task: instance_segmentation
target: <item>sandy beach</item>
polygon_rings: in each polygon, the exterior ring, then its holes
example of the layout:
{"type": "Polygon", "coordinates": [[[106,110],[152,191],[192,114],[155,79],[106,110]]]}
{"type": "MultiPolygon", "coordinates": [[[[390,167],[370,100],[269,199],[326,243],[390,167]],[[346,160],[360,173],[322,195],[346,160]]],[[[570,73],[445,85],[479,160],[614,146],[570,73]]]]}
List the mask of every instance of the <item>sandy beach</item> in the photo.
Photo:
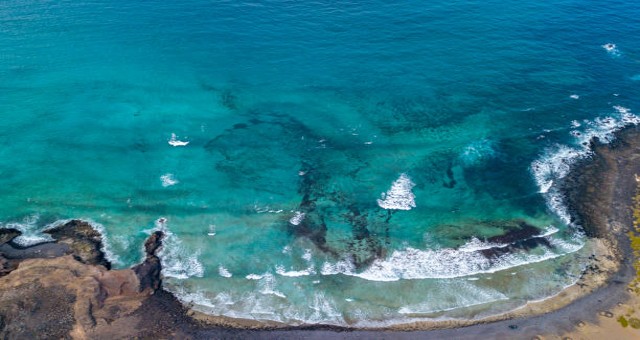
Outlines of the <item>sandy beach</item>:
{"type": "Polygon", "coordinates": [[[20,233],[15,230],[2,230],[0,249],[0,307],[0,334],[7,338],[124,338],[131,337],[152,338],[249,338],[272,339],[292,338],[323,339],[328,337],[342,339],[352,338],[405,339],[413,338],[438,339],[445,338],[470,339],[478,337],[520,339],[600,339],[604,337],[619,339],[632,339],[640,337],[640,301],[639,296],[628,286],[635,277],[634,258],[628,235],[633,226],[634,197],[638,186],[635,175],[640,173],[640,129],[633,127],[619,132],[616,142],[607,145],[593,144],[594,156],[576,166],[563,185],[573,215],[589,236],[593,253],[579,281],[556,295],[540,301],[533,301],[513,311],[481,319],[428,321],[371,329],[356,329],[319,325],[292,327],[286,325],[206,315],[184,306],[161,286],[160,264],[155,252],[161,245],[162,233],[153,234],[145,245],[147,257],[144,262],[130,269],[110,270],[101,251],[100,235],[81,221],[72,221],[49,232],[56,241],[31,247],[19,247],[10,241],[20,233]]]}

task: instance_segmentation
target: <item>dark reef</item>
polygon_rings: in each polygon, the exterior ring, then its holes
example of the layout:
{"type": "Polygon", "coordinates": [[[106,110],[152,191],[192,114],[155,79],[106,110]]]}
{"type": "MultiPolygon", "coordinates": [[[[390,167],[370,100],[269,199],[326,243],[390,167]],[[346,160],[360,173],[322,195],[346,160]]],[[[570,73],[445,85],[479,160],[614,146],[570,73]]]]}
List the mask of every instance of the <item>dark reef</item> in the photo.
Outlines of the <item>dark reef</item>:
{"type": "MultiPolygon", "coordinates": [[[[261,330],[232,328],[203,323],[190,316],[191,312],[162,287],[160,259],[155,254],[162,245],[163,233],[152,233],[144,244],[145,256],[143,262],[129,269],[113,270],[102,250],[102,237],[88,223],[77,220],[70,221],[47,231],[55,241],[22,248],[13,241],[21,232],[14,229],[0,229],[0,338],[15,339],[75,338],[84,339],[156,338],[205,339],[215,338],[262,339],[307,338],[361,338],[440,339],[445,338],[476,339],[479,334],[491,338],[532,338],[539,334],[560,334],[572,330],[584,321],[596,321],[598,312],[624,300],[626,283],[633,278],[634,273],[624,236],[632,221],[630,202],[637,185],[634,174],[640,173],[640,129],[628,128],[618,133],[619,140],[611,145],[593,144],[594,155],[577,165],[562,184],[572,214],[588,235],[612,240],[619,250],[620,270],[609,278],[609,284],[561,309],[541,315],[482,324],[462,328],[420,331],[422,326],[404,327],[417,332],[400,332],[392,330],[356,330],[324,325],[273,328],[261,330]]],[[[299,189],[303,197],[298,209],[307,215],[303,223],[288,226],[293,236],[307,238],[330,251],[355,254],[354,262],[365,265],[372,259],[383,255],[384,230],[392,216],[389,212],[366,215],[343,193],[324,191],[326,180],[313,159],[303,163],[299,189]],[[351,226],[352,240],[339,249],[324,239],[325,219],[338,215],[351,226]]],[[[550,247],[539,234],[540,230],[523,222],[512,221],[504,234],[487,239],[486,241],[509,245],[485,250],[484,255],[491,258],[516,249],[529,249],[539,246],[550,247]]],[[[231,131],[251,130],[249,125],[231,131]]],[[[218,141],[212,141],[210,147],[217,148],[218,141]]],[[[446,328],[458,325],[453,323],[441,326],[446,328]]]]}

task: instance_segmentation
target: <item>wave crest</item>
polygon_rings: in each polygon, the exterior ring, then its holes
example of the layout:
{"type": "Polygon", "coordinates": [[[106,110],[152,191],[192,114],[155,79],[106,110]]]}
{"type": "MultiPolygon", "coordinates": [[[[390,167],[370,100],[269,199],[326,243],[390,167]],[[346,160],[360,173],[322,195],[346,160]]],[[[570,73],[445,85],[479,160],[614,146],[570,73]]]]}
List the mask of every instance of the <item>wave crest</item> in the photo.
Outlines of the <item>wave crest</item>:
{"type": "Polygon", "coordinates": [[[416,207],[415,200],[415,196],[412,191],[412,190],[415,185],[406,173],[402,173],[396,181],[394,181],[390,189],[386,193],[382,193],[381,198],[377,200],[378,205],[383,209],[398,210],[410,210],[416,207]]]}

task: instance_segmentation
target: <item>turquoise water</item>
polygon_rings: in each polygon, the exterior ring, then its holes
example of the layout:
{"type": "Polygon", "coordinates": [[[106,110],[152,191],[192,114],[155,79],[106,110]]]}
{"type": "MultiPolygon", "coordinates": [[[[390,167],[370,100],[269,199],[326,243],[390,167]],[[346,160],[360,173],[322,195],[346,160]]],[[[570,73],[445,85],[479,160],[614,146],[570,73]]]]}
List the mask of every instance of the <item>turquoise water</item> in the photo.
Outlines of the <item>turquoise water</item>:
{"type": "Polygon", "coordinates": [[[106,235],[108,254],[118,268],[140,261],[143,241],[152,229],[164,229],[169,235],[162,254],[166,287],[199,309],[212,314],[285,322],[367,325],[423,319],[482,316],[549,296],[575,281],[589,252],[589,244],[570,220],[556,185],[571,163],[589,153],[581,144],[594,135],[606,141],[621,125],[637,123],[640,70],[639,7],[633,3],[558,1],[544,3],[516,1],[401,2],[185,1],[176,4],[157,1],[6,1],[0,7],[0,224],[23,229],[25,244],[44,241],[41,230],[72,217],[89,220],[106,235]],[[537,231],[505,239],[525,225],[537,231]]]}

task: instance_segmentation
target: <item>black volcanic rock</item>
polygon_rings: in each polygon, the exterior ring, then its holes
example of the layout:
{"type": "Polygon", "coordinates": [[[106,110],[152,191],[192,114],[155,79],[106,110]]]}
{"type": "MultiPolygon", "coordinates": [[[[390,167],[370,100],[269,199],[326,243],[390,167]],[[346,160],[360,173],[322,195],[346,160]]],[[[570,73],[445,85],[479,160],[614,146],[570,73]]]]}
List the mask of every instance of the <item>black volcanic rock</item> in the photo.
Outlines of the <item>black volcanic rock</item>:
{"type": "Polygon", "coordinates": [[[162,239],[165,235],[160,231],[155,231],[146,241],[144,246],[145,248],[146,257],[143,263],[137,265],[132,268],[140,282],[139,292],[149,289],[156,292],[161,286],[161,279],[160,275],[161,269],[161,262],[159,258],[156,254],[162,243],[162,239]]]}
{"type": "Polygon", "coordinates": [[[102,237],[98,231],[96,230],[87,222],[79,220],[72,220],[64,224],[45,231],[45,233],[50,234],[57,242],[67,244],[71,249],[75,258],[82,263],[97,265],[101,265],[108,269],[111,269],[111,264],[106,258],[102,250],[103,248],[102,237]]]}
{"type": "Polygon", "coordinates": [[[21,235],[21,232],[18,230],[13,228],[9,228],[7,229],[0,229],[0,245],[11,242],[14,238],[21,235]]]}

